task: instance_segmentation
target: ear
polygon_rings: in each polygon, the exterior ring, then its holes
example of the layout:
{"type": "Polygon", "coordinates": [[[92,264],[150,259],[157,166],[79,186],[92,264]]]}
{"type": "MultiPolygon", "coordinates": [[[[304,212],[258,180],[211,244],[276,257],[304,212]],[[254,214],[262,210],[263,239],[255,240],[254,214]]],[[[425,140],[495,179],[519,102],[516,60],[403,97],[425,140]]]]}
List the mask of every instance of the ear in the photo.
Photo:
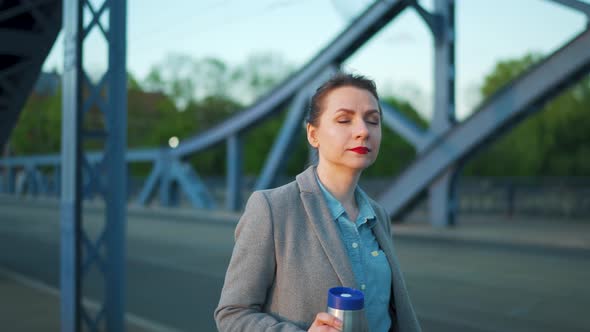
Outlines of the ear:
{"type": "Polygon", "coordinates": [[[309,123],[307,123],[306,126],[307,134],[307,138],[310,145],[315,148],[318,148],[319,144],[317,137],[317,130],[314,126],[309,123]]]}

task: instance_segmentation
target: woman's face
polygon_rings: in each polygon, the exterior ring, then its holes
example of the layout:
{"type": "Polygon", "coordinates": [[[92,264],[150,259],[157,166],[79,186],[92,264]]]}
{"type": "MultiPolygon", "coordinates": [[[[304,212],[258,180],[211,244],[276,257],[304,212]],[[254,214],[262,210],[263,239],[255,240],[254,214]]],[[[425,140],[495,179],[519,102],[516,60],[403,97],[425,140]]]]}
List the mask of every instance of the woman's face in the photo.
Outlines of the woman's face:
{"type": "Polygon", "coordinates": [[[381,118],[377,100],[369,91],[350,86],[345,86],[334,89],[325,96],[321,102],[321,113],[316,127],[310,124],[307,125],[307,133],[310,144],[318,149],[320,165],[328,166],[333,169],[347,169],[360,171],[371,165],[377,159],[381,140],[381,118]]]}

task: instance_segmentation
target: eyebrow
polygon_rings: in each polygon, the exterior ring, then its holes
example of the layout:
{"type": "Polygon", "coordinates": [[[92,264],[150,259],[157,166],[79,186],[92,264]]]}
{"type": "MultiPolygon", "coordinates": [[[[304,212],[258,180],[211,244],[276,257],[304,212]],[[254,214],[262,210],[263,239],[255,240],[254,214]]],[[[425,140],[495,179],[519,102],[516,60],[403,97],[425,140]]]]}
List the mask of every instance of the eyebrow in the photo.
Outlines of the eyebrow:
{"type": "MultiPolygon", "coordinates": [[[[336,113],[342,112],[351,114],[352,113],[356,113],[355,111],[348,109],[342,108],[337,110],[336,110],[335,114],[336,113]]],[[[371,109],[366,112],[366,114],[380,113],[379,111],[375,109],[371,109]]]]}

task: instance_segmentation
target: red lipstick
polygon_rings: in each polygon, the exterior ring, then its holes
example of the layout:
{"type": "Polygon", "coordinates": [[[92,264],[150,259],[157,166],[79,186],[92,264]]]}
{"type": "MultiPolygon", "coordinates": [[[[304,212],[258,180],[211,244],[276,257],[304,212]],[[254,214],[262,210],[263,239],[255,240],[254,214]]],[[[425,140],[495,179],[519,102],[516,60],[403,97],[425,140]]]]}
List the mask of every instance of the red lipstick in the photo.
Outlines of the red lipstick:
{"type": "Polygon", "coordinates": [[[361,146],[358,147],[356,147],[348,150],[355,152],[359,154],[366,154],[371,151],[369,148],[361,146]]]}

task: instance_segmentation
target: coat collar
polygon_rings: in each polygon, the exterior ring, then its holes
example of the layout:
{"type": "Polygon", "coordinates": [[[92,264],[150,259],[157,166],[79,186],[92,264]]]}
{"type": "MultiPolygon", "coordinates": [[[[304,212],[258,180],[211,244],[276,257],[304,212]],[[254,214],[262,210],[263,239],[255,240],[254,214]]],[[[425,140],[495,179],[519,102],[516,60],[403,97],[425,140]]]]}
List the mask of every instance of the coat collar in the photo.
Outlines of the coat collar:
{"type": "Polygon", "coordinates": [[[343,286],[358,288],[347,252],[339,232],[337,224],[333,221],[330,211],[315,177],[316,170],[315,166],[311,166],[295,178],[300,189],[300,196],[308,216],[307,220],[310,222],[326,254],[331,265],[341,281],[343,286]]]}
{"type": "MultiPolygon", "coordinates": [[[[347,253],[346,249],[339,232],[337,224],[333,222],[332,216],[316,179],[316,166],[310,166],[303,172],[296,176],[296,180],[300,190],[300,196],[308,216],[308,220],[311,224],[333,268],[336,272],[342,283],[345,286],[358,288],[347,253]]],[[[378,219],[373,231],[381,249],[385,254],[389,262],[392,273],[397,274],[399,273],[398,263],[395,257],[390,234],[382,223],[389,222],[389,219],[375,202],[367,196],[369,202],[375,212],[378,219]]]]}

